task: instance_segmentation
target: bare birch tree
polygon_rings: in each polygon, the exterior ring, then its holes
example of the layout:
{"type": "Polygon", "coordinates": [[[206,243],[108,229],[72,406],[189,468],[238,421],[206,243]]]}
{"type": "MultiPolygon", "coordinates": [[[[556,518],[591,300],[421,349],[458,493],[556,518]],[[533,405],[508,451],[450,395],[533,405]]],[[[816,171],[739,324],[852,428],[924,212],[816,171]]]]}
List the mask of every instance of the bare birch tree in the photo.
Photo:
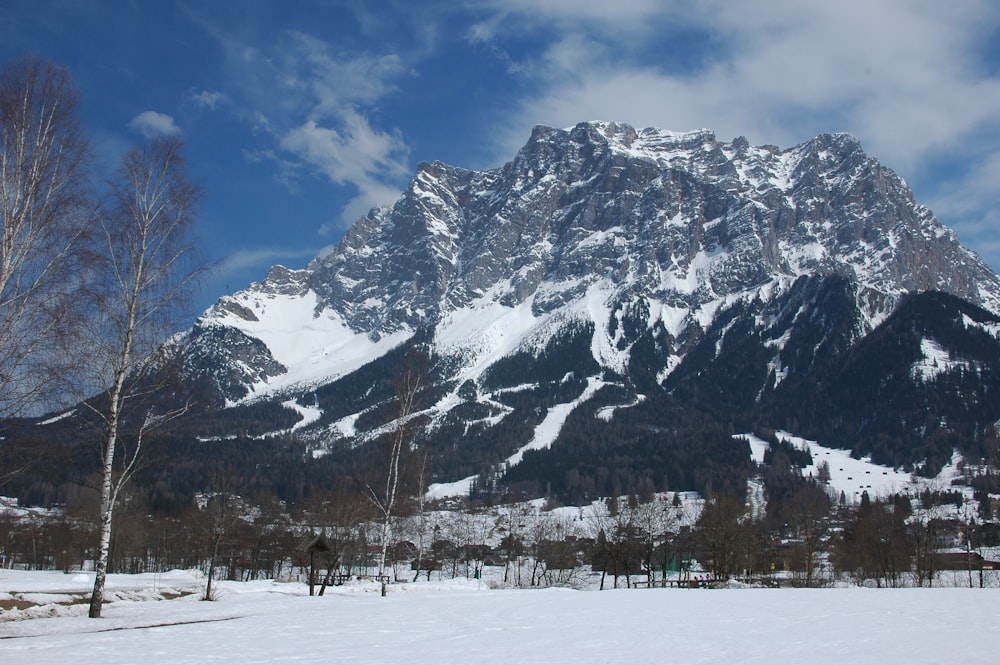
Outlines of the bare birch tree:
{"type": "Polygon", "coordinates": [[[22,58],[6,65],[0,72],[0,277],[0,414],[9,415],[52,406],[57,397],[68,393],[62,383],[70,366],[60,349],[72,331],[76,291],[85,254],[81,240],[88,226],[88,147],[77,117],[78,96],[65,69],[34,58],[22,58]]]}
{"type": "Polygon", "coordinates": [[[212,601],[217,598],[213,586],[220,556],[220,550],[228,539],[232,539],[232,531],[244,520],[241,511],[242,499],[236,491],[238,483],[236,472],[230,468],[222,468],[210,473],[211,490],[203,507],[199,505],[196,520],[206,539],[205,545],[208,552],[208,569],[206,575],[206,586],[201,600],[212,601]]]}
{"type": "Polygon", "coordinates": [[[590,529],[597,543],[594,554],[596,568],[602,571],[600,590],[604,589],[605,578],[608,573],[612,574],[614,588],[619,588],[619,578],[625,576],[626,587],[631,587],[631,575],[638,566],[641,554],[640,549],[639,533],[634,506],[627,501],[622,504],[617,497],[610,497],[603,502],[594,506],[589,518],[590,529]]]}
{"type": "Polygon", "coordinates": [[[645,501],[638,499],[634,507],[629,507],[633,514],[632,520],[635,525],[642,565],[646,569],[648,587],[654,587],[657,562],[662,564],[664,579],[660,582],[665,582],[665,569],[669,563],[666,559],[666,540],[668,532],[675,529],[680,520],[679,509],[672,506],[666,497],[654,497],[645,501]]]}
{"type": "MultiPolygon", "coordinates": [[[[424,451],[422,455],[417,479],[416,512],[412,521],[410,532],[415,542],[416,552],[413,582],[417,581],[422,570],[424,554],[427,548],[429,535],[428,530],[429,521],[426,509],[426,473],[428,452],[424,451]]],[[[429,581],[430,570],[427,571],[429,581]]]]}
{"type": "Polygon", "coordinates": [[[136,470],[150,430],[184,411],[158,408],[148,399],[166,386],[144,370],[152,367],[165,336],[174,330],[178,308],[187,301],[195,277],[201,272],[189,238],[199,191],[187,178],[179,140],[161,139],[130,151],[124,158],[116,179],[112,182],[110,200],[100,217],[104,270],[100,274],[92,352],[90,361],[106,390],[88,403],[101,422],[103,455],[99,539],[94,588],[90,606],[90,617],[101,616],[115,506],[121,489],[136,470]]]}
{"type": "Polygon", "coordinates": [[[939,520],[934,519],[933,512],[929,506],[921,503],[913,513],[909,521],[909,527],[913,543],[913,560],[917,586],[923,586],[925,582],[929,586],[933,586],[934,577],[937,573],[937,556],[943,540],[939,520]]]}
{"type": "Polygon", "coordinates": [[[504,555],[505,564],[503,581],[504,585],[511,584],[517,587],[522,586],[521,574],[526,550],[524,539],[528,526],[528,520],[534,515],[533,508],[525,504],[508,504],[501,507],[501,520],[500,528],[501,538],[500,545],[504,555]]]}
{"type": "Polygon", "coordinates": [[[380,545],[378,572],[383,598],[387,592],[387,584],[386,565],[391,534],[392,520],[398,499],[401,473],[401,459],[405,446],[409,445],[411,419],[417,414],[420,394],[425,381],[426,367],[423,352],[418,349],[412,349],[405,358],[401,368],[393,378],[393,384],[396,401],[396,410],[389,441],[384,490],[368,485],[368,495],[379,515],[380,523],[379,533],[380,545]]]}

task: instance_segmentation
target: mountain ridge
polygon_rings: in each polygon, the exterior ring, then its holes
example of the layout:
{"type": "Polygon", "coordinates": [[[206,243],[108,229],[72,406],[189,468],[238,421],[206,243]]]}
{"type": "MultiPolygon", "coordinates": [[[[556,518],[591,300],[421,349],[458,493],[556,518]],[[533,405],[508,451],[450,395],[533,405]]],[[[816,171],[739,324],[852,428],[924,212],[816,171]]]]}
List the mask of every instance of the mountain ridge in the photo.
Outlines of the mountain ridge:
{"type": "MultiPolygon", "coordinates": [[[[422,163],[399,201],[360,218],[333,251],[299,270],[275,265],[264,279],[218,301],[168,344],[165,368],[182,379],[170,400],[195,392],[197,408],[161,433],[163,456],[184,462],[183,480],[168,465],[147,470],[151,496],[184,497],[204,463],[237,465],[249,485],[266,487],[292,502],[316,488],[355,483],[376,458],[387,432],[404,423],[412,434],[405,465],[427,469],[425,481],[450,491],[554,497],[572,503],[625,492],[679,490],[740,492],[754,468],[743,434],[783,431],[902,469],[932,474],[956,457],[983,461],[996,450],[1000,403],[1000,278],[914,199],[905,182],[844,134],[825,134],[790,149],[719,141],[711,131],[676,133],[612,123],[583,123],[567,130],[538,127],[514,159],[499,168],[475,171],[434,162],[422,163]],[[393,376],[417,357],[427,360],[419,410],[405,423],[395,420],[393,376]]],[[[29,437],[73,442],[74,416],[20,425],[29,437]]]]}
{"type": "MultiPolygon", "coordinates": [[[[539,324],[544,315],[566,310],[586,296],[609,299],[629,290],[647,294],[673,336],[694,325],[704,328],[718,305],[750,294],[784,290],[802,274],[840,274],[857,281],[870,330],[904,292],[942,289],[996,310],[1000,307],[1000,280],[923,206],[918,206],[902,180],[863,152],[858,142],[846,134],[823,135],[785,151],[769,146],[753,148],[744,138],[721,144],[709,130],[677,134],[610,123],[584,123],[568,131],[538,127],[514,160],[497,169],[476,172],[436,163],[423,163],[396,205],[371,212],[350,229],[335,251],[299,271],[275,267],[262,282],[222,299],[201,317],[195,327],[231,327],[252,338],[281,296],[293,311],[272,312],[271,318],[292,317],[299,332],[312,329],[327,339],[342,340],[342,345],[316,345],[308,359],[287,353],[277,332],[266,342],[277,364],[254,375],[275,379],[295,365],[318,362],[334,353],[382,353],[421,327],[431,327],[457,347],[462,347],[458,325],[448,325],[470,310],[475,318],[539,324]]],[[[491,345],[496,332],[485,325],[467,341],[466,349],[491,345]]],[[[260,383],[246,395],[260,395],[260,383]]]]}

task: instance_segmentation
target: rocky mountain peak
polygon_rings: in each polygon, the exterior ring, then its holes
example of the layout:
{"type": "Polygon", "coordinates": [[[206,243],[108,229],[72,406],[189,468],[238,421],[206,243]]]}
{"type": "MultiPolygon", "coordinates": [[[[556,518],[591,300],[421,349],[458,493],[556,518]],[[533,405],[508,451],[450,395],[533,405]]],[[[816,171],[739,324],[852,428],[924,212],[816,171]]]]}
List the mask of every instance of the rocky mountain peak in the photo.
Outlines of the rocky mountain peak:
{"type": "MultiPolygon", "coordinates": [[[[336,249],[299,272],[276,266],[262,282],[221,301],[203,317],[202,325],[231,325],[271,346],[260,332],[276,297],[298,303],[303,328],[329,328],[376,343],[423,329],[475,351],[468,357],[482,360],[486,349],[496,350],[498,322],[517,318],[524,334],[547,327],[552,317],[592,321],[599,331],[609,329],[617,308],[647,312],[645,326],[663,323],[673,336],[706,329],[720,309],[740,300],[773,299],[801,276],[841,276],[856,286],[869,329],[886,316],[902,293],[938,289],[997,311],[1000,307],[1000,279],[925,208],[917,204],[905,183],[846,134],[823,134],[790,149],[753,145],[744,137],[721,143],[712,131],[671,132],[611,122],[588,122],[564,130],[538,126],[512,161],[499,168],[474,172],[437,162],[420,163],[407,189],[392,206],[371,211],[349,230],[336,249]],[[475,325],[458,335],[456,321],[466,321],[477,316],[475,325]]],[[[621,367],[628,357],[627,343],[621,350],[602,354],[621,367]]],[[[323,339],[306,358],[323,358],[331,342],[323,339]]]]}
{"type": "MultiPolygon", "coordinates": [[[[335,474],[350,474],[374,455],[360,449],[384,436],[393,400],[393,375],[415,355],[428,356],[427,381],[408,454],[419,450],[433,478],[458,492],[504,485],[512,492],[586,502],[602,496],[675,490],[745,491],[750,451],[732,433],[782,430],[910,470],[935,472],[959,454],[978,461],[993,453],[1000,407],[1000,315],[1000,279],[915,200],[904,182],[846,134],[824,134],[792,148],[753,145],[742,136],[726,143],[707,130],[679,133],[596,121],[565,129],[538,127],[509,164],[476,172],[437,162],[422,163],[395,204],[371,211],[350,228],[335,250],[299,271],[276,265],[263,280],[218,301],[191,329],[175,337],[166,354],[205,407],[172,433],[196,455],[215,454],[213,443],[232,440],[239,451],[282,449],[327,486],[335,474]]],[[[267,461],[251,460],[250,473],[258,479],[267,461]]]]}

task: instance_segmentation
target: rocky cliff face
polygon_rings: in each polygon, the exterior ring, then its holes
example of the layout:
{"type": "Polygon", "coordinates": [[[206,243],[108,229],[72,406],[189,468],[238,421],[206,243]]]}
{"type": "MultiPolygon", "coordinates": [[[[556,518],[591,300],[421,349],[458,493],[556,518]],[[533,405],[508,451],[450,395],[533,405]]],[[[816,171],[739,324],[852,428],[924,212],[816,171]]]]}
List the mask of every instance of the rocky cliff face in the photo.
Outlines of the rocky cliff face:
{"type": "MultiPolygon", "coordinates": [[[[661,321],[675,338],[705,329],[720,306],[745,298],[771,299],[801,276],[843,276],[856,284],[864,334],[890,312],[901,293],[939,289],[996,311],[1000,306],[1000,279],[914,199],[906,184],[847,135],[823,135],[791,149],[750,146],[744,138],[722,143],[710,132],[674,133],[611,123],[588,123],[566,130],[538,127],[515,159],[501,168],[475,172],[437,163],[420,165],[407,190],[391,208],[374,210],[352,227],[335,251],[298,272],[276,267],[265,280],[221,301],[201,318],[191,335],[193,340],[216,328],[229,328],[264,344],[271,353],[240,357],[245,381],[228,381],[222,392],[231,400],[294,384],[305,362],[313,368],[301,377],[315,382],[325,377],[316,364],[327,358],[328,377],[343,374],[334,352],[346,345],[378,355],[390,346],[378,343],[388,335],[396,341],[420,328],[433,329],[452,351],[481,360],[515,312],[521,334],[545,324],[556,312],[572,318],[597,316],[600,330],[622,303],[641,297],[649,304],[649,326],[661,321]],[[290,353],[272,333],[278,316],[286,338],[298,330],[298,352],[290,353]],[[468,312],[478,312],[470,329],[468,312]]],[[[621,367],[625,357],[598,359],[621,367]]],[[[223,340],[236,334],[213,332],[223,340]]]]}
{"type": "MultiPolygon", "coordinates": [[[[869,450],[894,463],[947,459],[957,440],[970,451],[991,435],[987,424],[1000,419],[1000,405],[984,398],[970,409],[957,394],[993,395],[999,330],[990,312],[1000,311],[1000,279],[914,199],[904,182],[847,135],[824,135],[789,149],[720,141],[710,132],[674,133],[611,123],[584,123],[566,131],[539,127],[512,161],[498,169],[470,171],[438,163],[420,165],[410,185],[393,207],[373,210],[350,229],[336,250],[299,271],[276,266],[262,282],[220,300],[175,342],[182,370],[213,394],[219,407],[239,405],[243,413],[264,402],[300,420],[288,433],[323,455],[353,449],[380,436],[391,398],[390,375],[416,339],[433,359],[418,439],[432,451],[435,478],[453,480],[485,473],[521,482],[574,464],[568,451],[599,450],[592,437],[638,446],[630,458],[651,466],[703,464],[680,451],[703,445],[727,447],[732,427],[785,427],[801,435],[834,437],[830,444],[869,450]],[[920,292],[945,292],[965,304],[909,308],[911,319],[894,315],[900,304],[920,292]],[[845,391],[893,407],[883,423],[878,407],[854,423],[857,404],[837,397],[845,391]],[[911,333],[904,350],[884,331],[886,324],[911,333]],[[912,369],[935,366],[939,350],[950,359],[941,372],[912,369]],[[908,402],[879,391],[881,386],[912,395],[908,402]],[[891,358],[871,373],[875,356],[891,358]],[[667,448],[675,456],[652,462],[667,448]]],[[[645,472],[643,467],[604,473],[605,492],[645,472]]]]}
{"type": "Polygon", "coordinates": [[[311,286],[357,330],[381,331],[423,325],[486,296],[510,308],[530,299],[537,315],[578,299],[590,286],[602,281],[641,292],[668,305],[695,311],[713,301],[781,279],[806,274],[841,274],[887,296],[937,288],[995,308],[999,283],[990,269],[970,253],[924,207],[917,205],[903,181],[866,154],[851,136],[827,134],[789,150],[749,146],[744,138],[722,144],[709,132],[678,134],[611,124],[586,124],[567,131],[537,128],[516,159],[499,170],[470,172],[440,164],[422,164],[407,191],[392,209],[376,211],[358,223],[334,254],[309,266],[311,286]]]}

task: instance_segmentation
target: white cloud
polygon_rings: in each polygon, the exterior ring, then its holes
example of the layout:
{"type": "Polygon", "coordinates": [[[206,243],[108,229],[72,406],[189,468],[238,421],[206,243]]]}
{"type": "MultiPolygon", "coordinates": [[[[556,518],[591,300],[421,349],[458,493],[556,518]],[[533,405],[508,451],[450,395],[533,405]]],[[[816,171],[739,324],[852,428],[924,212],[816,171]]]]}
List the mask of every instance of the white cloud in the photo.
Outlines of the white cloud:
{"type": "Polygon", "coordinates": [[[272,150],[268,149],[250,150],[245,148],[242,153],[244,159],[250,164],[269,164],[274,168],[273,181],[294,192],[297,188],[297,181],[300,174],[300,164],[296,161],[281,157],[272,150]]]}
{"type": "Polygon", "coordinates": [[[317,258],[321,259],[324,258],[332,253],[337,249],[337,245],[326,245],[320,249],[317,253],[317,258]]]}
{"type": "Polygon", "coordinates": [[[245,158],[259,163],[268,162],[277,166],[276,180],[292,188],[304,172],[312,171],[354,192],[341,214],[343,224],[348,224],[373,206],[389,203],[400,194],[402,182],[409,173],[409,149],[398,130],[380,127],[375,119],[377,105],[396,89],[396,80],[410,72],[395,53],[341,52],[324,40],[300,31],[286,31],[270,44],[248,47],[229,33],[215,33],[230,55],[229,63],[233,70],[234,107],[261,139],[273,142],[265,149],[244,150],[245,158]]]}
{"type": "Polygon", "coordinates": [[[282,249],[271,249],[239,250],[229,255],[221,261],[217,268],[216,272],[222,277],[247,270],[260,270],[284,262],[291,262],[298,263],[304,260],[309,260],[316,257],[316,251],[312,249],[305,250],[284,248],[282,249]]]}
{"type": "Polygon", "coordinates": [[[626,33],[634,36],[652,28],[650,20],[666,17],[674,20],[689,13],[691,3],[686,0],[675,1],[655,0],[617,0],[613,2],[601,0],[485,0],[474,4],[479,8],[491,8],[494,14],[481,22],[480,26],[490,28],[489,33],[497,30],[501,22],[517,25],[518,30],[524,29],[525,24],[556,26],[562,29],[570,29],[581,25],[594,26],[603,31],[611,30],[626,33]]]}
{"type": "MultiPolygon", "coordinates": [[[[743,134],[753,142],[791,146],[824,131],[848,131],[859,138],[868,152],[905,176],[920,194],[933,199],[935,212],[968,240],[979,234],[971,226],[987,211],[1000,208],[1000,181],[969,171],[964,179],[949,182],[950,192],[940,191],[935,166],[943,155],[979,155],[985,142],[1000,156],[1000,78],[983,62],[986,43],[1000,28],[1000,5],[983,0],[942,3],[903,0],[823,2],[793,0],[670,2],[623,1],[616,3],[506,0],[475,35],[501,49],[520,41],[527,30],[545,44],[519,71],[532,92],[516,102],[497,135],[497,161],[510,158],[536,123],[566,128],[584,120],[611,120],[675,130],[711,128],[724,140],[743,134]],[[678,64],[665,56],[686,48],[697,56],[678,64]]],[[[995,265],[1000,265],[1000,252],[988,257],[985,240],[979,250],[995,265]]],[[[997,158],[980,156],[985,164],[997,158]]]]}
{"type": "Polygon", "coordinates": [[[370,126],[366,118],[355,112],[346,111],[344,118],[339,119],[340,129],[330,126],[322,126],[312,119],[286,133],[281,142],[282,149],[297,156],[306,163],[317,169],[336,184],[350,184],[359,192],[345,208],[342,218],[348,225],[372,207],[390,203],[400,195],[400,188],[392,184],[407,174],[406,160],[409,154],[406,145],[398,134],[377,131],[370,126]]]}
{"type": "MultiPolygon", "coordinates": [[[[921,201],[928,197],[942,220],[970,238],[960,227],[983,218],[982,211],[1000,209],[1000,182],[969,173],[938,186],[933,169],[943,155],[977,154],[983,163],[991,161],[982,144],[1000,155],[1000,81],[983,59],[984,44],[1000,30],[1000,5],[990,0],[903,0],[816,2],[797,0],[505,0],[462,0],[405,14],[422,33],[419,57],[453,58],[456,33],[479,55],[492,54],[516,79],[502,105],[478,112],[489,124],[482,132],[496,143],[492,165],[508,160],[527,138],[533,125],[571,126],[582,120],[612,120],[676,130],[710,128],[725,140],[744,134],[751,142],[791,146],[820,132],[847,131],[858,137],[868,151],[911,181],[921,201]],[[960,205],[955,191],[967,197],[960,205]]],[[[265,148],[281,182],[291,186],[310,171],[348,189],[349,202],[341,212],[341,224],[349,223],[373,206],[391,202],[409,175],[409,141],[385,118],[382,106],[412,69],[387,21],[401,19],[366,7],[353,12],[366,39],[344,44],[299,31],[277,32],[266,41],[231,33],[232,27],[206,26],[228,53],[227,104],[255,131],[255,155],[265,148]]],[[[197,101],[210,108],[224,100],[205,90],[197,101]]]]}
{"type": "Polygon", "coordinates": [[[931,190],[928,197],[922,202],[928,205],[940,219],[949,221],[963,242],[975,248],[982,257],[988,261],[995,270],[1000,269],[1000,236],[997,232],[1000,227],[1000,196],[997,191],[997,175],[1000,171],[1000,150],[994,149],[979,155],[972,154],[968,158],[961,173],[951,177],[944,176],[931,190]]]}
{"type": "Polygon", "coordinates": [[[400,194],[400,181],[408,175],[409,149],[399,132],[375,128],[365,111],[395,89],[394,80],[404,73],[404,69],[398,57],[391,55],[358,54],[351,57],[334,57],[327,42],[302,33],[289,33],[289,48],[278,76],[306,119],[279,132],[280,148],[325,176],[333,183],[353,187],[357,193],[343,209],[342,218],[344,225],[349,224],[373,207],[392,202],[400,194]]]}
{"type": "Polygon", "coordinates": [[[188,99],[196,105],[202,108],[206,108],[214,112],[220,104],[230,101],[228,97],[224,92],[214,91],[202,90],[198,92],[191,91],[188,95],[188,99]]]}
{"type": "Polygon", "coordinates": [[[129,127],[138,132],[147,138],[154,138],[158,136],[166,136],[178,134],[182,131],[175,123],[171,116],[154,111],[144,111],[133,118],[129,123],[129,127]]]}
{"type": "MultiPolygon", "coordinates": [[[[977,11],[900,2],[810,3],[784,1],[732,3],[702,2],[683,16],[689,27],[712,35],[717,43],[705,65],[693,71],[664,70],[655,60],[656,45],[651,37],[644,59],[615,56],[616,33],[586,19],[611,18],[590,4],[577,25],[565,26],[570,14],[555,16],[550,3],[542,3],[535,18],[561,27],[532,72],[538,93],[522,101],[515,120],[522,138],[528,124],[548,123],[566,127],[584,119],[600,118],[679,129],[710,127],[726,137],[744,134],[756,140],[785,144],[825,131],[850,131],[891,162],[907,164],[993,120],[1000,105],[1000,81],[984,76],[975,65],[975,47],[986,35],[981,27],[984,14],[998,15],[980,3],[977,11]]],[[[648,20],[654,18],[654,5],[636,2],[648,20]]]]}
{"type": "MultiPolygon", "coordinates": [[[[370,187],[359,189],[359,193],[345,204],[340,216],[340,229],[344,230],[369,212],[375,207],[387,205],[398,199],[401,193],[399,189],[373,181],[370,187]]],[[[324,226],[323,230],[327,233],[331,232],[328,226],[324,226]]]]}
{"type": "Polygon", "coordinates": [[[329,44],[322,40],[303,33],[291,32],[288,36],[289,44],[286,53],[285,78],[292,86],[312,94],[313,113],[338,115],[346,105],[371,105],[396,88],[393,81],[406,71],[399,57],[393,54],[358,53],[350,57],[338,57],[334,55],[329,44]]]}

